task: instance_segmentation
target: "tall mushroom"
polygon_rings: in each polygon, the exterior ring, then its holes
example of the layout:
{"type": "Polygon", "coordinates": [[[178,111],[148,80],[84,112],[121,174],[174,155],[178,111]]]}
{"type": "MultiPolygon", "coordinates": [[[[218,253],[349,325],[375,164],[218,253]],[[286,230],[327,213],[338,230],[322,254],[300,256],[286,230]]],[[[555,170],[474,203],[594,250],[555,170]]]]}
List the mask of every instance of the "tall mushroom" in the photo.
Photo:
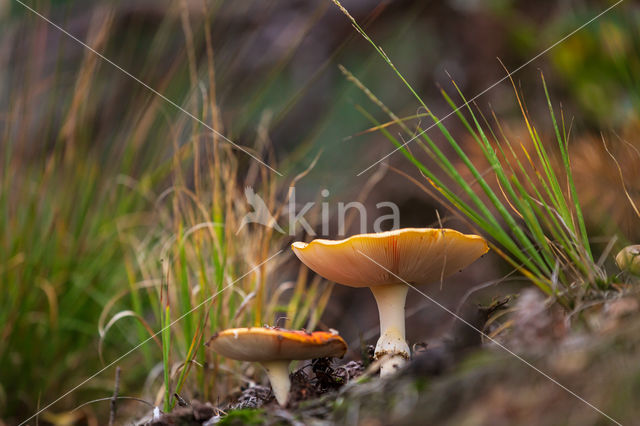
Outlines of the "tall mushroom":
{"type": "Polygon", "coordinates": [[[319,331],[311,333],[304,331],[296,331],[265,327],[229,329],[216,333],[207,344],[216,352],[224,356],[235,360],[257,362],[265,368],[277,401],[282,406],[286,405],[291,384],[289,376],[289,365],[292,360],[302,360],[325,357],[342,357],[347,349],[347,344],[338,334],[319,331]]]}
{"type": "Polygon", "coordinates": [[[381,377],[391,374],[409,358],[410,351],[405,339],[405,320],[404,311],[408,287],[403,281],[416,285],[431,283],[454,273],[464,268],[488,251],[488,245],[482,237],[475,235],[466,235],[452,229],[406,228],[387,232],[356,235],[339,241],[319,239],[307,243],[295,242],[291,247],[299,259],[315,272],[331,281],[353,287],[369,287],[374,295],[379,312],[381,335],[376,345],[375,356],[381,360],[381,377]]]}

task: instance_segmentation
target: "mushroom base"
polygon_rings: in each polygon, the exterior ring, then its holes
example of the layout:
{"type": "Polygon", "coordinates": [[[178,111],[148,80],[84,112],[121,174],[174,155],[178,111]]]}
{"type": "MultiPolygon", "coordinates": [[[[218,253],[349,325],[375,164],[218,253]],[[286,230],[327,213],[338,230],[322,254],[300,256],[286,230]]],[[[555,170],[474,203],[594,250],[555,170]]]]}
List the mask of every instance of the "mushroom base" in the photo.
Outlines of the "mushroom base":
{"type": "Polygon", "coordinates": [[[405,340],[404,335],[400,335],[397,330],[389,329],[379,338],[375,350],[375,358],[380,361],[380,376],[384,377],[392,375],[407,362],[410,357],[410,350],[405,340]]]}
{"type": "Polygon", "coordinates": [[[406,364],[409,357],[402,354],[376,353],[376,359],[380,360],[380,377],[386,377],[393,376],[400,368],[406,364]]]}

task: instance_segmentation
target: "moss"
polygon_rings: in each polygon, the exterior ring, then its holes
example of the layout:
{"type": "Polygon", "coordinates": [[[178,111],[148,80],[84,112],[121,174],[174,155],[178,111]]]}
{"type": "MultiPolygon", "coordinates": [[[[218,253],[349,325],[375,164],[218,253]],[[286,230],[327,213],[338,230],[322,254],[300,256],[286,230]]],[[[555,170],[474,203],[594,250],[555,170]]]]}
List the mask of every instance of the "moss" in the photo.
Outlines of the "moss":
{"type": "Polygon", "coordinates": [[[249,425],[257,425],[265,423],[265,415],[264,410],[258,409],[242,409],[229,412],[227,415],[222,418],[218,424],[224,426],[249,425]]]}
{"type": "Polygon", "coordinates": [[[415,381],[414,384],[415,388],[418,392],[422,392],[426,390],[429,383],[428,379],[422,377],[418,377],[415,381]]]}

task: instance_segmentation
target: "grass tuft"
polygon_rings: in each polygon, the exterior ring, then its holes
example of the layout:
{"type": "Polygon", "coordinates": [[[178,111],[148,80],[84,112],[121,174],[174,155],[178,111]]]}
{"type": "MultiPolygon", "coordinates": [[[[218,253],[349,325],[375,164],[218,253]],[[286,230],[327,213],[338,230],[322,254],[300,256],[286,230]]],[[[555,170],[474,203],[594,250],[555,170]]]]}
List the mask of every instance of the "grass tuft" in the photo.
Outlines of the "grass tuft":
{"type": "Polygon", "coordinates": [[[414,140],[435,166],[428,165],[409,149],[409,142],[401,141],[388,130],[388,123],[380,123],[361,106],[356,108],[419,170],[434,189],[439,200],[460,212],[472,227],[488,236],[494,250],[545,293],[570,311],[582,301],[611,290],[610,283],[616,278],[608,275],[602,266],[594,260],[581,205],[578,198],[569,155],[569,136],[563,116],[558,121],[543,75],[542,84],[556,141],[555,149],[546,144],[533,122],[515,83],[511,80],[529,140],[527,144],[514,145],[506,136],[498,119],[494,125],[501,131],[496,133],[480,111],[466,99],[460,88],[451,81],[461,101],[460,106],[443,90],[442,95],[481,153],[481,162],[487,171],[478,162],[471,159],[463,145],[433,113],[380,47],[373,41],[339,2],[334,1],[356,29],[395,73],[419,103],[427,117],[433,121],[435,129],[446,141],[446,145],[455,153],[453,158],[448,157],[431,136],[419,123],[414,132],[354,76],[342,67],[343,73],[413,141],[414,140]],[[552,154],[560,155],[560,168],[552,159],[552,154]],[[490,178],[496,181],[495,185],[488,183],[490,178]]]}

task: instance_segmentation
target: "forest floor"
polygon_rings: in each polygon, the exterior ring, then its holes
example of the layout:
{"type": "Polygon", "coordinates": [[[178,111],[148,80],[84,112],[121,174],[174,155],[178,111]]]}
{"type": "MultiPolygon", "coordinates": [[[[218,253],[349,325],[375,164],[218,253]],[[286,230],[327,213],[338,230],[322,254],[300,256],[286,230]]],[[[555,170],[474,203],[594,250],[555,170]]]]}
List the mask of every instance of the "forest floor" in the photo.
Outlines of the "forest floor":
{"type": "Polygon", "coordinates": [[[545,307],[540,298],[528,294],[519,298],[520,310],[509,318],[493,341],[461,323],[442,342],[422,347],[414,345],[414,359],[392,379],[379,379],[376,373],[376,363],[367,358],[363,361],[319,360],[304,365],[293,373],[291,400],[285,409],[276,404],[269,387],[255,385],[228,397],[228,401],[218,407],[193,401],[171,413],[147,422],[154,425],[337,424],[380,425],[395,424],[482,425],[583,425],[640,424],[640,406],[637,399],[640,389],[640,298],[630,296],[599,302],[578,313],[579,319],[573,317],[569,328],[567,316],[545,307]]]}

